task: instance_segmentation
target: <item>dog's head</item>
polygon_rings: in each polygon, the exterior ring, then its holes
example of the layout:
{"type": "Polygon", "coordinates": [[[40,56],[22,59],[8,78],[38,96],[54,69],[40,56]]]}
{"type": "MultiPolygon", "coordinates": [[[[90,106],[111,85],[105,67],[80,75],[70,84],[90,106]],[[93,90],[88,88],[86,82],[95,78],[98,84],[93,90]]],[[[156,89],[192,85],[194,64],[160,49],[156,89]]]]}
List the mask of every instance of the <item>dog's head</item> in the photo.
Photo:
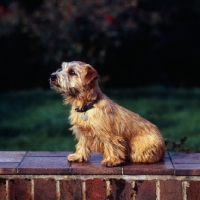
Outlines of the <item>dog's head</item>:
{"type": "Polygon", "coordinates": [[[96,78],[97,80],[98,75],[96,71],[93,67],[88,64],[82,62],[76,61],[72,61],[74,62],[63,62],[60,69],[59,69],[55,72],[51,74],[50,81],[50,87],[68,96],[76,97],[82,93],[86,90],[93,87],[96,83],[96,78]]]}

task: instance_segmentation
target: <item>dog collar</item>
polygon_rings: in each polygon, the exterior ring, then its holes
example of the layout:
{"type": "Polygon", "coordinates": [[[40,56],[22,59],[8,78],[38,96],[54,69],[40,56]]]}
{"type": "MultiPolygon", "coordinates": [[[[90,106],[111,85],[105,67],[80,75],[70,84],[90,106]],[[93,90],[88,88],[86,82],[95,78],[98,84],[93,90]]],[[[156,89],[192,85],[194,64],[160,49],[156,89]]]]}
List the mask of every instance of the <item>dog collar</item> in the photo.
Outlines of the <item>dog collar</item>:
{"type": "Polygon", "coordinates": [[[94,101],[87,105],[81,108],[75,108],[75,111],[78,112],[84,112],[84,113],[89,110],[95,107],[93,105],[99,101],[99,97],[97,95],[97,97],[94,101]]]}

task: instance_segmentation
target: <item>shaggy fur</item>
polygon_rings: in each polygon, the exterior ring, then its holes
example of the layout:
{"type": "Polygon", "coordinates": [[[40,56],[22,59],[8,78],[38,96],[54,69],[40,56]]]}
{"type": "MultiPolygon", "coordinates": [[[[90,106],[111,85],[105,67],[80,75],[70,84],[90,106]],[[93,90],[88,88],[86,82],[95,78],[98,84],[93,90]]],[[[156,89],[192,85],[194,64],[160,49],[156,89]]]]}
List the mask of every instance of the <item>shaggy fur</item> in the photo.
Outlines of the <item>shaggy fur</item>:
{"type": "Polygon", "coordinates": [[[92,151],[99,152],[103,155],[102,165],[110,167],[120,165],[129,162],[154,163],[159,161],[165,156],[165,146],[163,138],[159,130],[156,126],[140,116],[120,106],[111,100],[104,94],[103,94],[99,88],[97,80],[98,75],[95,69],[86,63],[76,61],[74,62],[66,62],[62,63],[62,68],[58,70],[51,75],[50,82],[52,88],[62,93],[63,96],[66,103],[70,103],[72,105],[69,119],[72,126],[71,130],[72,130],[78,140],[75,153],[69,155],[67,160],[71,161],[82,162],[88,160],[92,151]],[[97,99],[98,96],[99,100],[94,104],[92,109],[87,110],[85,114],[87,115],[88,119],[84,121],[81,117],[83,113],[75,111],[76,108],[81,108],[91,103],[97,99]]]}

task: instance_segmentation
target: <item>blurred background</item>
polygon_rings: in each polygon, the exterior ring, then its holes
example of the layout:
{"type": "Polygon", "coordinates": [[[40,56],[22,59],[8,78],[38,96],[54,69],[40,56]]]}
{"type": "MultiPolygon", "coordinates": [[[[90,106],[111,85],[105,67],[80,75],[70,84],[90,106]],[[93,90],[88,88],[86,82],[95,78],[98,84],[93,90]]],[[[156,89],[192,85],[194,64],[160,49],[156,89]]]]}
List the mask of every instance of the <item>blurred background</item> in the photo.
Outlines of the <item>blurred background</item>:
{"type": "Polygon", "coordinates": [[[69,129],[70,125],[67,119],[70,106],[64,106],[60,95],[50,90],[48,81],[50,74],[60,66],[63,61],[79,60],[90,64],[96,68],[100,76],[99,81],[102,90],[110,97],[118,103],[150,120],[158,126],[165,137],[168,150],[196,151],[200,150],[199,144],[200,140],[200,113],[199,109],[200,103],[200,82],[198,70],[200,59],[200,0],[185,1],[185,0],[168,1],[158,0],[73,0],[0,0],[0,79],[1,83],[0,92],[0,150],[73,150],[76,142],[69,129]]]}

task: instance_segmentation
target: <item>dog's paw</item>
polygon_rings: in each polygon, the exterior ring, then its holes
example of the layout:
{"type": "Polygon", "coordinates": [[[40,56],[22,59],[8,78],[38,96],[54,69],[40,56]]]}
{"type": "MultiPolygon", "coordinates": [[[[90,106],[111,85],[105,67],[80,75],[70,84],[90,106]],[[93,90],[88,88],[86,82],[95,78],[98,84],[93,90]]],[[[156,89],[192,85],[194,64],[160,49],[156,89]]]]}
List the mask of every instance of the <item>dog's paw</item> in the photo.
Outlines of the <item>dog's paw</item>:
{"type": "Polygon", "coordinates": [[[83,162],[84,160],[82,156],[78,154],[74,153],[75,154],[69,154],[67,158],[69,160],[67,161],[76,162],[83,162]]]}
{"type": "Polygon", "coordinates": [[[112,159],[114,160],[109,159],[108,161],[108,159],[104,159],[101,163],[103,166],[110,167],[114,167],[118,166],[122,164],[122,161],[118,159],[112,159]]]}

